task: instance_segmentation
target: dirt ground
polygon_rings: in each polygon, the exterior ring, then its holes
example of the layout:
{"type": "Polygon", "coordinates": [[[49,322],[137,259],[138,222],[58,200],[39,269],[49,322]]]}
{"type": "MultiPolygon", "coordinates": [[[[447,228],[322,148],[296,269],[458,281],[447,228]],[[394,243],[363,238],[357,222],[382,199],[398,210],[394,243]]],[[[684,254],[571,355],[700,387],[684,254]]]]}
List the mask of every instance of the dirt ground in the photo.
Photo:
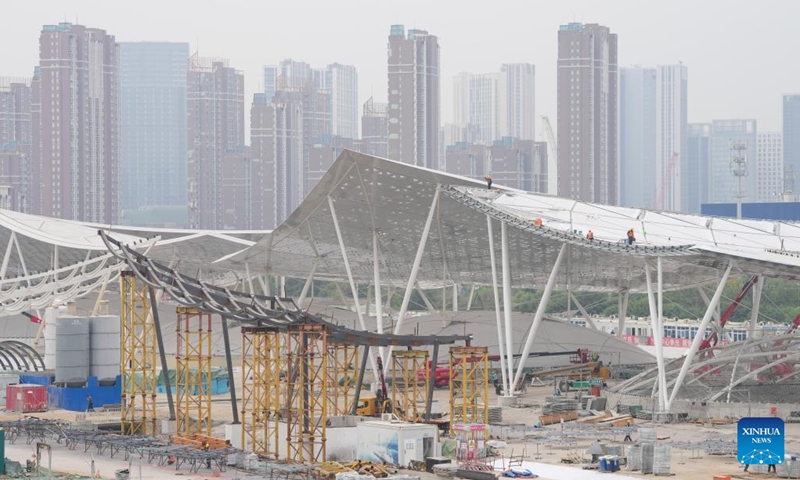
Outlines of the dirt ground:
{"type": "MultiPolygon", "coordinates": [[[[673,449],[672,454],[671,470],[674,478],[690,480],[710,480],[716,475],[725,475],[741,479],[752,479],[774,478],[774,474],[767,475],[747,474],[734,456],[711,456],[702,451],[698,458],[693,457],[698,453],[673,449]]],[[[523,440],[508,441],[505,448],[500,449],[500,454],[505,457],[523,454],[526,461],[534,462],[531,469],[536,473],[536,464],[549,464],[560,467],[549,471],[564,471],[563,467],[575,469],[574,475],[559,474],[539,477],[552,479],[567,478],[594,478],[594,473],[581,471],[579,466],[561,465],[561,459],[566,456],[583,453],[593,440],[587,438],[570,447],[557,447],[539,446],[538,453],[535,445],[525,445],[523,440]]],[[[736,424],[710,427],[691,424],[656,425],[658,438],[668,438],[661,442],[680,441],[699,441],[709,437],[736,437],[736,424]]],[[[551,386],[529,387],[519,402],[528,406],[516,408],[508,407],[503,408],[503,423],[533,425],[538,418],[545,397],[551,394],[551,386]]],[[[89,454],[59,448],[54,448],[54,465],[59,465],[62,471],[84,475],[88,473],[89,454]],[[70,461],[61,461],[69,456],[70,461]]],[[[233,420],[228,394],[214,397],[213,418],[217,425],[212,433],[216,436],[224,437],[224,424],[233,420]]],[[[800,452],[800,424],[786,423],[786,452],[800,452]]],[[[117,461],[102,457],[96,457],[102,464],[102,478],[113,478],[113,470],[127,466],[129,462],[117,461]]],[[[22,461],[29,455],[30,446],[25,446],[23,441],[18,441],[16,446],[7,445],[7,456],[13,460],[22,461]]],[[[160,467],[149,467],[145,464],[143,478],[167,478],[181,473],[160,467]]],[[[58,410],[31,415],[43,418],[56,418],[71,421],[76,421],[76,412],[58,410]]],[[[447,409],[449,391],[437,390],[434,396],[434,410],[443,411],[447,409]]],[[[168,415],[166,396],[162,394],[159,398],[159,415],[165,419],[168,415]]],[[[645,477],[640,473],[626,471],[623,466],[622,471],[611,475],[628,478],[645,477]]],[[[0,412],[0,421],[20,418],[19,414],[0,412]]],[[[246,474],[230,471],[223,478],[243,478],[246,474]]],[[[186,475],[186,478],[210,478],[210,472],[200,472],[205,475],[186,475]]],[[[601,441],[604,443],[626,445],[619,439],[601,441]]],[[[490,401],[496,405],[496,398],[492,391],[490,401]]],[[[422,475],[428,480],[436,477],[430,475],[422,475]]],[[[542,472],[550,469],[542,466],[542,472]]],[[[646,422],[636,421],[640,426],[646,422]]],[[[419,472],[408,472],[415,475],[419,472]]]]}

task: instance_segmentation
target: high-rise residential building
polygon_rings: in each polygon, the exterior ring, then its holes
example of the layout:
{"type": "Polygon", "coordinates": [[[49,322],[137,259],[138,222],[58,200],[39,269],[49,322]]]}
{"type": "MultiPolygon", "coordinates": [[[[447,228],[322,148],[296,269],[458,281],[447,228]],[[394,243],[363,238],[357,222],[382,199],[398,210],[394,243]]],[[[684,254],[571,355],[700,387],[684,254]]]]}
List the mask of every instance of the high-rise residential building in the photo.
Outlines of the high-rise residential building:
{"type": "Polygon", "coordinates": [[[757,132],[757,160],[755,168],[755,173],[757,177],[757,200],[762,202],[777,201],[782,198],[783,190],[783,160],[782,137],[781,132],[757,132]]]}
{"type": "Polygon", "coordinates": [[[223,229],[250,230],[262,228],[260,224],[261,199],[260,194],[260,163],[252,158],[249,147],[241,146],[234,149],[227,150],[224,155],[222,177],[223,229]]]}
{"type": "Polygon", "coordinates": [[[44,25],[40,37],[40,63],[33,86],[34,109],[38,122],[33,127],[33,140],[37,156],[31,182],[33,186],[39,213],[46,216],[99,223],[118,223],[119,217],[119,137],[119,72],[118,47],[114,37],[103,30],[67,23],[44,25]]]}
{"type": "Polygon", "coordinates": [[[688,113],[688,75],[687,68],[681,64],[674,65],[661,65],[657,67],[656,92],[656,188],[657,194],[656,207],[667,211],[683,211],[684,184],[688,179],[682,173],[687,164],[681,157],[687,145],[688,113]]]}
{"type": "Polygon", "coordinates": [[[440,51],[437,37],[423,30],[410,29],[406,34],[404,25],[391,25],[388,45],[388,155],[391,159],[429,168],[439,169],[440,101],[440,51]]]}
{"type": "Polygon", "coordinates": [[[120,47],[120,102],[121,142],[120,164],[121,178],[121,202],[123,210],[187,205],[187,84],[189,49],[188,43],[137,42],[121,42],[120,47]]]}
{"type": "Polygon", "coordinates": [[[271,102],[275,94],[277,86],[277,79],[279,75],[278,66],[271,65],[264,67],[264,98],[266,102],[271,102]]]}
{"type": "Polygon", "coordinates": [[[491,154],[491,147],[481,144],[472,144],[465,142],[458,142],[447,146],[445,154],[445,160],[444,171],[457,175],[477,179],[483,179],[487,172],[487,168],[491,154]]]}
{"type": "Polygon", "coordinates": [[[257,188],[261,193],[261,210],[258,214],[258,228],[274,228],[289,216],[303,198],[304,175],[304,166],[303,101],[299,93],[277,91],[272,101],[268,101],[265,95],[255,94],[251,110],[251,157],[258,162],[260,171],[260,184],[257,188]]]}
{"type": "Polygon", "coordinates": [[[31,79],[17,78],[0,78],[0,208],[24,212],[29,212],[30,208],[29,199],[32,132],[31,109],[31,100],[32,96],[31,79]]]}
{"type": "Polygon", "coordinates": [[[308,176],[305,195],[311,192],[339,156],[345,149],[350,150],[355,150],[355,142],[353,139],[336,136],[330,136],[323,138],[311,146],[308,155],[309,161],[308,176]]]}
{"type": "Polygon", "coordinates": [[[499,106],[498,87],[499,73],[477,74],[462,73],[454,78],[454,120],[456,128],[463,133],[463,137],[455,140],[484,145],[490,145],[495,140],[500,139],[499,126],[499,106]]]}
{"type": "Polygon", "coordinates": [[[536,193],[547,193],[548,177],[547,146],[546,142],[537,142],[530,140],[519,140],[513,137],[505,137],[497,141],[491,146],[488,172],[492,175],[493,182],[497,184],[536,193]]]}
{"type": "Polygon", "coordinates": [[[195,54],[190,57],[187,83],[188,135],[188,183],[189,227],[199,229],[221,229],[224,224],[224,208],[222,192],[224,161],[226,152],[240,148],[244,143],[244,78],[242,73],[229,66],[227,60],[203,58],[195,54]]]}
{"type": "Polygon", "coordinates": [[[535,140],[536,136],[535,93],[535,66],[527,63],[502,64],[498,85],[499,107],[498,117],[499,127],[499,135],[503,137],[513,137],[523,140],[535,140]]]}
{"type": "Polygon", "coordinates": [[[683,173],[684,177],[683,189],[684,199],[682,206],[682,212],[699,214],[701,210],[701,205],[709,202],[709,177],[711,124],[707,123],[688,124],[687,133],[687,147],[681,156],[685,166],[683,173]]]}
{"type": "Polygon", "coordinates": [[[356,70],[354,66],[335,63],[327,66],[323,73],[323,82],[322,89],[330,94],[331,128],[331,135],[349,139],[355,139],[359,138],[358,121],[358,79],[356,70]]]}
{"type": "Polygon", "coordinates": [[[375,102],[371,96],[363,105],[363,112],[361,126],[362,127],[361,134],[360,151],[365,153],[383,158],[388,158],[388,104],[381,102],[375,102]]]}
{"type": "Polygon", "coordinates": [[[655,68],[630,67],[620,69],[619,112],[619,204],[627,207],[652,209],[656,207],[656,126],[657,99],[656,94],[656,80],[657,74],[655,68]]]}
{"type": "Polygon", "coordinates": [[[618,86],[617,45],[617,35],[610,32],[609,28],[595,24],[571,23],[560,27],[558,34],[558,73],[557,77],[558,141],[558,195],[579,200],[610,204],[617,204],[617,90],[618,86]]]}
{"type": "Polygon", "coordinates": [[[783,145],[784,185],[785,193],[796,196],[800,191],[800,95],[783,95],[783,102],[782,112],[783,120],[783,133],[782,137],[783,145]]]}
{"type": "Polygon", "coordinates": [[[758,195],[757,180],[757,124],[755,119],[730,119],[728,120],[713,120],[711,126],[710,141],[709,180],[707,187],[709,195],[708,203],[733,203],[737,201],[737,197],[741,194],[743,202],[752,202],[756,200],[758,195]],[[738,156],[745,160],[737,170],[733,161],[738,156]],[[734,148],[740,145],[744,148],[740,153],[734,148]],[[739,189],[739,178],[741,178],[741,193],[739,189]],[[739,175],[734,174],[734,170],[738,171],[739,175]]]}

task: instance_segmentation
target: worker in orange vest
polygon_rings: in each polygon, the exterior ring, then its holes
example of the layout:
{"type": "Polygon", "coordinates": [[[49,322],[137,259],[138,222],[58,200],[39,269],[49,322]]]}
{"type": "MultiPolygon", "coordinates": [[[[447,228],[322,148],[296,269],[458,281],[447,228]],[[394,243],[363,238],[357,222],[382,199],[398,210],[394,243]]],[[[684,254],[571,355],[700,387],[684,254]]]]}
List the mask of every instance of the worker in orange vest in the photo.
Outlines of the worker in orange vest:
{"type": "Polygon", "coordinates": [[[633,244],[636,240],[635,236],[634,235],[634,230],[632,227],[627,233],[627,237],[628,245],[633,245],[633,244]]]}
{"type": "Polygon", "coordinates": [[[543,226],[542,225],[542,221],[541,218],[536,218],[534,222],[534,226],[539,227],[543,226]]]}
{"type": "Polygon", "coordinates": [[[594,240],[594,236],[592,230],[588,230],[586,237],[589,241],[593,241],[594,240]]]}

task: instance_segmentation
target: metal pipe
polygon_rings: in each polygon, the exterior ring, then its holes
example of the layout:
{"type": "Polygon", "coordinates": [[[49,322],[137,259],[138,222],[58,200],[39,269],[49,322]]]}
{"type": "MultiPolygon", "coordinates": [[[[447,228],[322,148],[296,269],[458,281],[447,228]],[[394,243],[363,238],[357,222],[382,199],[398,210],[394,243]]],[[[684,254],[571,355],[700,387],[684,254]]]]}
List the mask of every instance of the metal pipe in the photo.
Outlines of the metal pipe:
{"type": "Polygon", "coordinates": [[[566,242],[562,245],[544,290],[542,298],[537,309],[531,329],[530,329],[514,379],[514,386],[520,379],[531,349],[537,332],[547,307],[552,292],[554,288],[558,272],[567,247],[566,242]]]}
{"type": "Polygon", "coordinates": [[[581,314],[584,318],[588,325],[594,330],[599,331],[599,329],[583,306],[572,292],[569,292],[569,296],[575,304],[581,314]]]}
{"type": "Polygon", "coordinates": [[[169,375],[169,373],[164,345],[159,313],[158,311],[155,290],[152,286],[148,286],[148,291],[150,299],[150,304],[155,330],[162,372],[164,379],[170,415],[169,420],[174,421],[176,420],[175,408],[169,375]]]}
{"type": "Polygon", "coordinates": [[[435,384],[436,374],[435,376],[437,361],[438,361],[439,343],[434,343],[433,350],[429,371],[429,379],[424,420],[427,422],[430,420],[432,406],[433,392],[435,384]]]}
{"type": "Polygon", "coordinates": [[[358,406],[360,399],[360,393],[363,386],[363,381],[369,355],[370,351],[370,347],[367,343],[364,347],[364,352],[361,361],[361,365],[359,371],[355,388],[354,399],[351,411],[351,415],[356,415],[358,406]]]}
{"type": "MultiPolygon", "coordinates": [[[[373,231],[373,272],[375,289],[374,287],[374,297],[376,313],[377,334],[384,334],[383,314],[381,290],[380,271],[378,240],[378,235],[377,231],[373,231]]],[[[379,354],[383,359],[385,355],[384,347],[379,347],[379,354]]]]}
{"type": "Polygon", "coordinates": [[[431,225],[433,220],[434,214],[437,208],[441,186],[437,185],[431,204],[421,238],[418,247],[409,277],[404,295],[398,316],[398,320],[394,330],[394,334],[399,334],[403,323],[414,286],[416,282],[418,272],[424,252],[431,225]]]}
{"type": "Polygon", "coordinates": [[[717,288],[713,297],[699,326],[698,331],[686,356],[670,396],[665,410],[669,412],[671,406],[679,390],[682,385],[687,372],[702,341],[707,327],[713,312],[719,303],[725,285],[732,269],[732,264],[729,263],[717,288]]]}
{"type": "Polygon", "coordinates": [[[622,338],[624,333],[625,323],[627,312],[629,293],[626,289],[623,296],[621,292],[618,299],[618,330],[616,336],[622,338]]]}
{"type": "MultiPolygon", "coordinates": [[[[496,256],[494,245],[493,226],[491,217],[487,215],[487,223],[490,255],[494,300],[496,319],[498,344],[500,356],[500,363],[504,394],[507,396],[511,394],[509,387],[510,383],[511,372],[507,370],[508,361],[506,359],[506,346],[511,344],[503,344],[509,340],[504,337],[503,324],[501,318],[499,292],[499,288],[497,279],[496,256]]],[[[507,355],[511,356],[510,350],[507,355]]]]}
{"type": "MultiPolygon", "coordinates": [[[[649,264],[645,261],[645,269],[648,292],[648,303],[650,311],[651,327],[653,332],[654,344],[656,343],[656,331],[658,327],[658,320],[657,322],[658,312],[657,305],[653,288],[650,268],[649,264]]],[[[653,390],[654,395],[657,389],[659,390],[658,395],[659,411],[665,411],[666,405],[665,396],[660,392],[664,387],[661,381],[662,372],[665,370],[663,355],[658,355],[658,349],[656,358],[657,362],[657,370],[653,390]]]]}
{"type": "Polygon", "coordinates": [[[316,261],[312,266],[312,267],[302,289],[300,296],[298,300],[298,307],[302,309],[303,303],[304,303],[310,287],[313,282],[315,272],[317,265],[316,261]]]}
{"type": "Polygon", "coordinates": [[[228,320],[226,316],[221,316],[222,322],[222,329],[227,369],[228,373],[231,405],[233,416],[233,424],[240,424],[237,406],[237,400],[234,377],[231,352],[229,332],[228,329],[228,320]]]}
{"type": "Polygon", "coordinates": [[[763,285],[764,281],[763,276],[759,275],[756,282],[753,286],[753,296],[751,314],[749,323],[748,340],[754,337],[760,309],[760,302],[763,289],[763,285]]]}
{"type": "MultiPolygon", "coordinates": [[[[663,273],[662,258],[658,256],[657,261],[658,302],[657,309],[658,307],[657,328],[654,333],[657,334],[657,339],[655,343],[656,348],[657,358],[661,357],[661,363],[664,364],[663,345],[663,273]]],[[[659,373],[659,381],[661,394],[663,397],[663,403],[667,404],[666,372],[664,367],[659,373]]]]}
{"type": "Polygon", "coordinates": [[[466,309],[468,311],[472,310],[471,309],[472,303],[474,296],[475,289],[475,285],[474,282],[471,286],[466,309]]]}

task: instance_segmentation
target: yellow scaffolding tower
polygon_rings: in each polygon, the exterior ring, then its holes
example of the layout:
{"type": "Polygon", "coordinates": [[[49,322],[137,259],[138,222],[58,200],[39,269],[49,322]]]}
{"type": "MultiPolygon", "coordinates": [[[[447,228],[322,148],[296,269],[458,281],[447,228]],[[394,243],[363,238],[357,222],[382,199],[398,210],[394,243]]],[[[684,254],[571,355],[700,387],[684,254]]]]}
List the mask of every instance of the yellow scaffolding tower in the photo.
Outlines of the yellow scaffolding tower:
{"type": "Polygon", "coordinates": [[[198,434],[211,435],[211,392],[212,388],[211,359],[211,314],[202,312],[198,309],[179,306],[176,310],[177,317],[176,328],[177,347],[176,352],[176,432],[179,436],[198,434]]]}
{"type": "Polygon", "coordinates": [[[268,327],[251,327],[243,326],[242,361],[242,445],[257,455],[277,459],[279,455],[278,440],[279,442],[278,426],[281,404],[281,390],[280,373],[282,369],[281,358],[281,344],[282,336],[276,329],[268,327]]]}
{"type": "Polygon", "coordinates": [[[121,304],[121,405],[121,433],[128,435],[156,435],[156,385],[157,381],[156,368],[156,356],[157,348],[155,326],[153,320],[147,285],[143,283],[138,283],[135,274],[131,271],[122,271],[120,278],[121,304]]]}
{"type": "Polygon", "coordinates": [[[358,375],[359,359],[359,347],[354,345],[338,344],[329,344],[327,349],[328,353],[328,380],[329,384],[328,391],[328,406],[329,416],[351,415],[356,384],[358,375]]]}
{"type": "Polygon", "coordinates": [[[286,388],[287,456],[291,461],[317,463],[326,461],[327,383],[327,331],[322,325],[303,325],[290,327],[286,335],[287,369],[285,380],[286,388]]]}
{"type": "Polygon", "coordinates": [[[450,354],[450,435],[454,435],[453,426],[457,424],[488,424],[489,393],[488,370],[488,347],[450,347],[450,354]]]}
{"type": "Polygon", "coordinates": [[[428,366],[429,354],[427,350],[407,350],[392,352],[393,363],[392,394],[392,412],[402,420],[410,422],[421,422],[424,416],[427,395],[430,379],[430,370],[428,366]]]}

